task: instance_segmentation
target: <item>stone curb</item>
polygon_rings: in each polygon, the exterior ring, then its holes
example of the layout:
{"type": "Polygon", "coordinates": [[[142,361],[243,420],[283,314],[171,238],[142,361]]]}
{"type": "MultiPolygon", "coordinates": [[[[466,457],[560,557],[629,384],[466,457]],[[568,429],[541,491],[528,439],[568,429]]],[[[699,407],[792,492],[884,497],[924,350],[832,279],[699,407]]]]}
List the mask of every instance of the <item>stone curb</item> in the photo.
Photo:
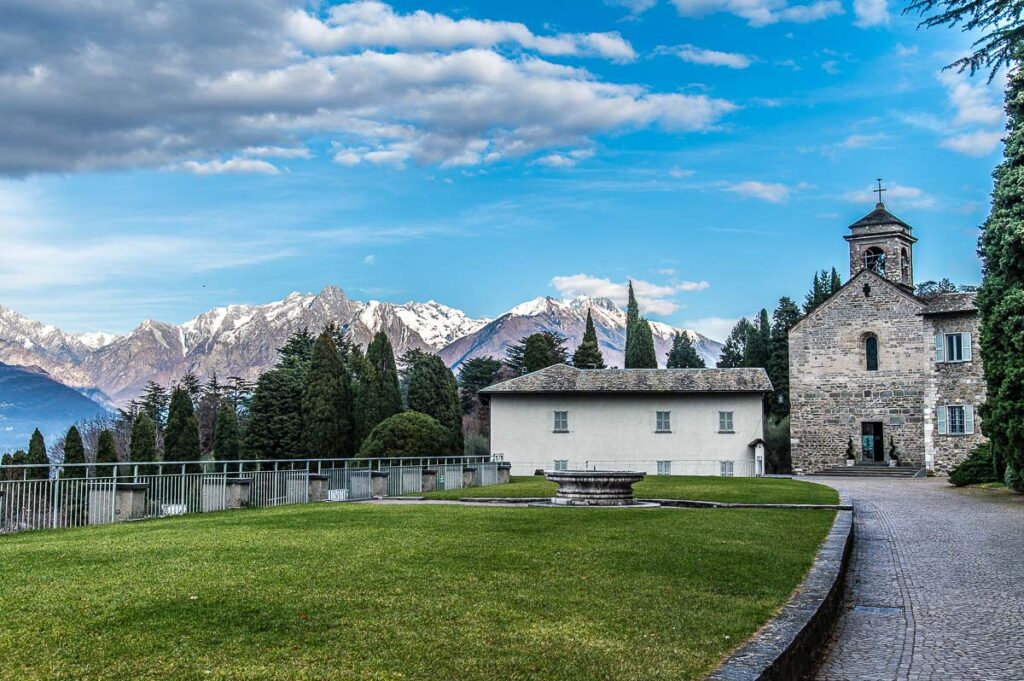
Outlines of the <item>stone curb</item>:
{"type": "MultiPolygon", "coordinates": [[[[692,508],[729,508],[752,509],[785,509],[836,510],[847,511],[852,510],[852,505],[841,503],[837,505],[833,504],[770,504],[736,503],[667,499],[636,499],[642,503],[656,503],[665,507],[692,508]]],[[[531,497],[515,498],[487,497],[468,497],[459,499],[460,503],[475,504],[524,504],[541,503],[550,501],[550,497],[535,498],[531,497]]],[[[412,499],[416,497],[406,497],[412,499]]]]}
{"type": "MultiPolygon", "coordinates": [[[[812,671],[822,648],[827,642],[842,607],[844,584],[854,542],[853,511],[839,510],[828,537],[824,541],[807,576],[780,613],[766,624],[745,644],[732,654],[708,679],[712,681],[766,681],[800,679],[812,671]]],[[[850,506],[848,495],[840,494],[840,506],[850,506]]]]}

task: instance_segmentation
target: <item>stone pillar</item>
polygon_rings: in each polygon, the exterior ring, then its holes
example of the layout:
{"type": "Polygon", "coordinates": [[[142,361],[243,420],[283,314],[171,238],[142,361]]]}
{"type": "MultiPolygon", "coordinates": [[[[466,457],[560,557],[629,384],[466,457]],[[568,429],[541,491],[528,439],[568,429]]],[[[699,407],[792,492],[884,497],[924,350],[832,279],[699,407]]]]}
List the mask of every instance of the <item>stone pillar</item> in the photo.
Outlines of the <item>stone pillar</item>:
{"type": "Polygon", "coordinates": [[[388,481],[389,473],[381,471],[371,471],[371,497],[383,497],[387,496],[388,488],[388,481]]]}
{"type": "Polygon", "coordinates": [[[463,487],[477,486],[476,473],[477,475],[477,468],[467,466],[463,468],[463,487]]]}
{"type": "Polygon", "coordinates": [[[116,483],[116,496],[114,510],[114,522],[142,519],[146,516],[146,493],[149,485],[143,483],[116,483]]]}
{"type": "Polygon", "coordinates": [[[309,482],[309,487],[308,496],[309,502],[327,501],[327,494],[328,476],[321,474],[311,474],[308,476],[309,482]]]}
{"type": "Polygon", "coordinates": [[[422,487],[421,491],[425,493],[437,490],[437,480],[438,474],[437,470],[424,469],[422,473],[422,487]]]}
{"type": "Polygon", "coordinates": [[[511,474],[511,463],[506,462],[498,463],[497,472],[497,480],[498,484],[505,484],[510,483],[511,474]]]}
{"type": "Polygon", "coordinates": [[[226,508],[231,509],[235,509],[247,507],[250,502],[251,479],[247,478],[228,478],[226,481],[226,508]]]}

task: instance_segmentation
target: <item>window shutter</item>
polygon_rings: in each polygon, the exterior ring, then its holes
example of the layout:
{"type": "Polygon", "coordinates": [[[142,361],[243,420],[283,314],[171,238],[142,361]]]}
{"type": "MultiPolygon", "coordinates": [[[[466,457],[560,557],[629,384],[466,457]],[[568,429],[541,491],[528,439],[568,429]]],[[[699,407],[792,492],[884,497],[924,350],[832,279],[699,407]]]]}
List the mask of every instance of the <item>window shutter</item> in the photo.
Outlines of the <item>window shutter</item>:
{"type": "Polygon", "coordinates": [[[964,405],[964,417],[965,425],[964,432],[969,435],[974,433],[974,412],[973,405],[964,405]]]}
{"type": "Polygon", "coordinates": [[[944,335],[940,334],[935,336],[935,363],[943,363],[945,360],[944,335]]]}
{"type": "Polygon", "coordinates": [[[971,333],[962,333],[963,361],[968,362],[972,361],[972,340],[971,333]]]}
{"type": "Polygon", "coordinates": [[[947,433],[947,411],[945,406],[938,406],[936,409],[937,413],[938,433],[943,435],[947,433]]]}

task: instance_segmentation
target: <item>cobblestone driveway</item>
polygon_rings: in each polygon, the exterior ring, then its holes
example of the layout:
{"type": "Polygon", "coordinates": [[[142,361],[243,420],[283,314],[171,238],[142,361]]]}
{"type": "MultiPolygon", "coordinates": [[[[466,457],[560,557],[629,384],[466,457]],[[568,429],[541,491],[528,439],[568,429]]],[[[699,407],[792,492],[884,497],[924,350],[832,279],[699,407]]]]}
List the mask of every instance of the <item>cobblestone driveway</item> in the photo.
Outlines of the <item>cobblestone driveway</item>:
{"type": "Polygon", "coordinates": [[[829,681],[861,679],[1024,680],[1024,497],[950,488],[943,479],[893,480],[835,479],[826,483],[849,493],[855,508],[856,549],[849,576],[846,608],[816,678],[829,681]]]}

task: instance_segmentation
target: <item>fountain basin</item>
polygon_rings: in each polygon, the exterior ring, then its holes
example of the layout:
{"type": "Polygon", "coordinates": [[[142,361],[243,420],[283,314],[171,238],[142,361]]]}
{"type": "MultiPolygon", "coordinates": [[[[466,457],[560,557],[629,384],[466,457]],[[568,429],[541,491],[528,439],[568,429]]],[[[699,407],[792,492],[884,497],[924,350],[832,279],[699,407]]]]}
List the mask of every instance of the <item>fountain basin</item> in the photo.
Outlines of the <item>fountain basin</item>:
{"type": "Polygon", "coordinates": [[[550,504],[558,506],[591,506],[604,507],[637,506],[632,485],[642,480],[647,475],[643,472],[625,471],[560,470],[544,472],[545,477],[558,485],[556,496],[551,499],[550,504]]]}

